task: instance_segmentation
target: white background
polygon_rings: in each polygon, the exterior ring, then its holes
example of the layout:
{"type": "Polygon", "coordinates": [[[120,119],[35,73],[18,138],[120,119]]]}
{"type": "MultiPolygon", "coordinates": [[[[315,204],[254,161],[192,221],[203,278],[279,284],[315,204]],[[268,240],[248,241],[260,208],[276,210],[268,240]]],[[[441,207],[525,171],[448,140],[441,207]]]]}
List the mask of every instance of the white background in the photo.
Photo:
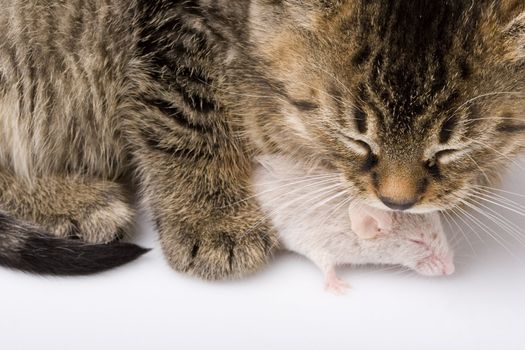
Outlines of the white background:
{"type": "MultiPolygon", "coordinates": [[[[0,350],[98,350],[211,349],[215,350],[300,349],[418,349],[476,349],[525,349],[525,247],[496,225],[489,225],[508,248],[503,248],[478,227],[477,232],[483,240],[464,227],[471,244],[462,239],[457,244],[457,273],[449,278],[422,278],[409,273],[381,268],[342,269],[341,276],[355,287],[346,296],[334,296],[324,291],[320,272],[306,260],[290,254],[280,254],[266,270],[248,279],[234,282],[208,283],[184,277],[170,270],[163,260],[152,227],[142,220],[135,240],[155,250],[142,259],[125,267],[95,277],[83,278],[43,278],[0,269],[0,350]]],[[[521,162],[504,181],[504,189],[525,195],[525,162],[521,162]]],[[[500,212],[525,230],[525,217],[494,206],[500,212]]],[[[505,193],[508,198],[525,205],[525,198],[505,193]]]]}

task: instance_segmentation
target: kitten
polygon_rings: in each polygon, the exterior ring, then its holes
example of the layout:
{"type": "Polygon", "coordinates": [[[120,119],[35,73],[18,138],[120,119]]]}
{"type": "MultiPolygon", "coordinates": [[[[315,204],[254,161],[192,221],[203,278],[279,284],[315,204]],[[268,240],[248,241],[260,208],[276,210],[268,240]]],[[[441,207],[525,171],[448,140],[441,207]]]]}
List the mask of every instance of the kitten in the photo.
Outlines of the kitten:
{"type": "MultiPolygon", "coordinates": [[[[373,206],[418,212],[450,208],[466,201],[478,185],[495,177],[522,148],[525,104],[525,5],[522,0],[489,1],[395,0],[189,0],[0,0],[0,154],[1,264],[46,273],[83,274],[73,260],[64,265],[39,253],[30,266],[21,264],[19,257],[34,250],[55,252],[56,247],[77,250],[70,237],[91,244],[94,251],[112,246],[117,257],[136,258],[138,250],[112,243],[131,227],[134,215],[129,192],[136,192],[153,217],[167,261],[174,269],[207,279],[236,278],[263,267],[277,244],[276,233],[259,208],[249,183],[256,154],[283,154],[309,164],[320,163],[343,176],[350,194],[373,206]],[[39,228],[39,245],[29,244],[29,234],[19,232],[26,224],[39,228]]],[[[90,270],[105,270],[123,262],[119,258],[90,270]]]]}

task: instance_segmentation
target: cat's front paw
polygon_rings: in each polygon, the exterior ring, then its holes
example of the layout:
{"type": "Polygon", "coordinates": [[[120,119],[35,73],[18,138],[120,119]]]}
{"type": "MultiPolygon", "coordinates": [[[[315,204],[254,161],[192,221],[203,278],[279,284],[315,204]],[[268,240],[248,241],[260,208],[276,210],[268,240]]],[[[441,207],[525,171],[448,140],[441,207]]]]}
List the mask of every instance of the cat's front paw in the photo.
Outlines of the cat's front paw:
{"type": "Polygon", "coordinates": [[[123,238],[132,228],[135,215],[135,211],[125,199],[125,195],[119,191],[119,187],[112,188],[108,186],[101,193],[97,193],[97,188],[93,188],[91,192],[91,199],[87,196],[82,197],[70,207],[56,213],[48,214],[45,220],[40,220],[39,224],[57,236],[64,238],[79,239],[88,243],[99,244],[109,243],[123,238]]]}
{"type": "Polygon", "coordinates": [[[180,231],[173,234],[161,233],[163,250],[168,261],[174,269],[197,277],[209,280],[231,279],[238,278],[256,271],[267,263],[272,253],[278,246],[277,236],[268,225],[248,219],[245,224],[237,222],[229,227],[220,225],[212,227],[202,227],[197,229],[180,231]]]}

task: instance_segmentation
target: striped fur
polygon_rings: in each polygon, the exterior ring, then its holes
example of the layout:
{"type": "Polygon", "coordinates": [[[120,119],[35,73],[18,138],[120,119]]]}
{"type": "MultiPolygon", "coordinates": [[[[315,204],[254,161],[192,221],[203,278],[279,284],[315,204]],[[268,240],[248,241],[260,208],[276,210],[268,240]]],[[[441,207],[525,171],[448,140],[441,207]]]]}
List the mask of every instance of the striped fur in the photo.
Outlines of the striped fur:
{"type": "MultiPolygon", "coordinates": [[[[524,92],[524,6],[521,1],[414,0],[330,1],[305,0],[0,0],[0,155],[0,207],[12,222],[26,221],[60,238],[76,236],[92,244],[108,243],[129,230],[133,212],[127,190],[134,189],[154,218],[168,262],[177,270],[208,279],[239,277],[262,267],[276,246],[275,234],[253,198],[249,184],[254,154],[282,153],[308,163],[321,164],[344,175],[356,196],[375,205],[382,202],[424,211],[449,207],[468,194],[468,186],[483,181],[483,173],[496,174],[505,161],[493,149],[512,157],[522,147],[524,99],[501,94],[463,104],[476,96],[503,91],[524,92]],[[487,146],[467,143],[474,138],[487,146]]],[[[31,235],[20,235],[23,244],[31,235]]]]}

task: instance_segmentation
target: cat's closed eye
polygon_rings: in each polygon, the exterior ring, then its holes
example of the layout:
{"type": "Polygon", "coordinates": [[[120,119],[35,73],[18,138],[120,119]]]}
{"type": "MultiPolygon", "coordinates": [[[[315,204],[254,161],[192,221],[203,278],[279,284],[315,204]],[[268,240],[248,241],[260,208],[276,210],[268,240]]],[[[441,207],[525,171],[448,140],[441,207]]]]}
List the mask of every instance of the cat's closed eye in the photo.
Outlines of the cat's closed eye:
{"type": "Polygon", "coordinates": [[[458,149],[444,149],[436,152],[433,156],[428,159],[426,163],[426,167],[429,173],[435,178],[441,178],[442,174],[441,166],[446,165],[459,158],[464,155],[466,151],[458,149]]]}
{"type": "Polygon", "coordinates": [[[363,140],[359,139],[357,139],[344,133],[340,133],[342,139],[346,146],[357,154],[367,156],[374,153],[373,152],[372,147],[371,148],[370,144],[363,140]]]}
{"type": "Polygon", "coordinates": [[[342,134],[343,139],[345,140],[345,144],[352,150],[359,155],[364,157],[364,161],[361,167],[362,171],[369,171],[377,165],[379,161],[379,159],[377,155],[370,144],[363,140],[353,138],[345,134],[342,134]]]}
{"type": "Polygon", "coordinates": [[[437,152],[428,160],[428,165],[431,167],[436,166],[440,164],[447,164],[464,154],[467,151],[463,150],[450,148],[452,149],[444,149],[437,152]]]}
{"type": "Polygon", "coordinates": [[[300,111],[305,112],[311,112],[317,110],[320,106],[314,102],[307,100],[301,99],[297,100],[295,99],[291,99],[290,102],[292,105],[300,111]]]}

